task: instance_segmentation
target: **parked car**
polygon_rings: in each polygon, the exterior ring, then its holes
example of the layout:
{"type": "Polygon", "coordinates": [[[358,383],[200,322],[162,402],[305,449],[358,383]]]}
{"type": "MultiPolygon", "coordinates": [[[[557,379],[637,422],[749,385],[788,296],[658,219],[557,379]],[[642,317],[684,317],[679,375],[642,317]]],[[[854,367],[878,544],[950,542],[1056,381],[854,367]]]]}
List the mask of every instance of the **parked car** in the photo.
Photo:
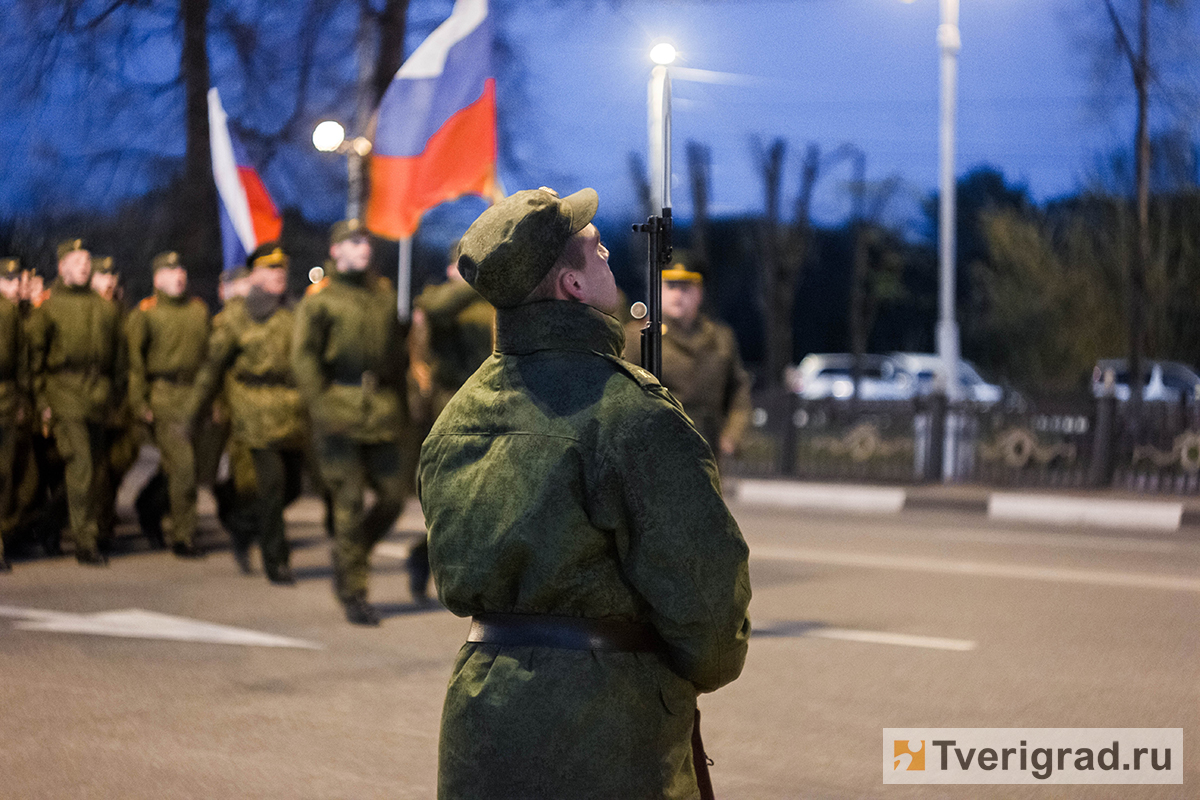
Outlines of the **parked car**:
{"type": "MultiPolygon", "coordinates": [[[[911,375],[915,383],[914,391],[917,396],[926,396],[933,393],[938,384],[938,376],[943,370],[941,358],[937,354],[913,352],[894,352],[889,355],[900,367],[911,375]]],[[[959,359],[959,385],[965,399],[988,406],[995,405],[1005,398],[1005,389],[999,385],[987,382],[972,363],[964,359],[959,359]]]]}
{"type": "MultiPolygon", "coordinates": [[[[1200,376],[1189,365],[1171,361],[1145,360],[1143,370],[1143,399],[1147,401],[1178,401],[1182,398],[1200,398],[1200,376]]],[[[1126,359],[1100,359],[1093,370],[1092,383],[1093,395],[1099,397],[1106,393],[1105,374],[1111,371],[1113,378],[1112,392],[1119,401],[1128,401],[1131,395],[1129,367],[1126,359]]]]}
{"type": "MultiPolygon", "coordinates": [[[[805,399],[849,399],[854,393],[853,375],[854,355],[847,353],[807,354],[796,367],[790,369],[785,379],[787,384],[796,394],[805,399]]],[[[864,400],[905,400],[914,397],[914,383],[912,377],[887,356],[865,353],[862,358],[858,398],[864,400]]]]}

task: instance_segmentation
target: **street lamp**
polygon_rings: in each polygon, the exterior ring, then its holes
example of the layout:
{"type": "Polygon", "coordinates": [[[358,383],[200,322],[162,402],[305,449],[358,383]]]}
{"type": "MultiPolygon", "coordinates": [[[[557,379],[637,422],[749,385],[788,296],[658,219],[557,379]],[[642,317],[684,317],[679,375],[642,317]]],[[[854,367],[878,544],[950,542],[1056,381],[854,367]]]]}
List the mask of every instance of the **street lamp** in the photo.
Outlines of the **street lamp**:
{"type": "Polygon", "coordinates": [[[348,188],[346,210],[346,219],[355,219],[360,217],[362,188],[362,159],[370,153],[372,148],[371,142],[364,137],[346,138],[344,128],[338,121],[326,120],[318,124],[312,134],[313,145],[321,152],[334,152],[347,154],[348,188]]]}
{"type": "MultiPolygon", "coordinates": [[[[955,224],[956,208],[955,144],[956,126],[957,65],[961,42],[959,23],[959,0],[940,0],[940,22],[937,33],[940,57],[939,192],[939,315],[936,331],[936,345],[945,378],[945,393],[947,401],[952,404],[963,397],[959,379],[960,335],[956,317],[956,229],[955,224]]],[[[954,464],[961,417],[949,412],[946,417],[942,464],[943,481],[951,481],[955,474],[954,464]]],[[[902,0],[909,4],[915,0],[902,0]]]]}

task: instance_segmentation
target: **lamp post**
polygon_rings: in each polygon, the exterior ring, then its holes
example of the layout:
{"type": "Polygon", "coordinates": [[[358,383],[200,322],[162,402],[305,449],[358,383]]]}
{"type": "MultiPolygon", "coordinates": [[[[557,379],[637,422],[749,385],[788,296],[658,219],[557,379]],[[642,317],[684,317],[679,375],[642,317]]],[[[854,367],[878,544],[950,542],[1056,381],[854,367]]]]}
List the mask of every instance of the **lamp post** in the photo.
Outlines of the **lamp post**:
{"type": "Polygon", "coordinates": [[[348,189],[345,215],[347,219],[357,219],[361,212],[362,190],[362,159],[369,154],[372,148],[371,142],[364,137],[346,138],[343,126],[336,121],[327,120],[318,124],[314,130],[312,137],[313,144],[319,151],[344,153],[347,157],[348,189]]]}
{"type": "MultiPolygon", "coordinates": [[[[959,24],[959,0],[940,0],[940,20],[937,37],[940,53],[940,105],[939,256],[940,270],[939,293],[939,318],[937,326],[937,347],[946,381],[945,391],[948,403],[952,404],[961,399],[962,394],[959,379],[960,335],[956,317],[956,193],[955,158],[957,64],[961,43],[959,24]]],[[[954,479],[958,432],[961,420],[959,414],[947,413],[942,463],[943,481],[954,479]]]]}

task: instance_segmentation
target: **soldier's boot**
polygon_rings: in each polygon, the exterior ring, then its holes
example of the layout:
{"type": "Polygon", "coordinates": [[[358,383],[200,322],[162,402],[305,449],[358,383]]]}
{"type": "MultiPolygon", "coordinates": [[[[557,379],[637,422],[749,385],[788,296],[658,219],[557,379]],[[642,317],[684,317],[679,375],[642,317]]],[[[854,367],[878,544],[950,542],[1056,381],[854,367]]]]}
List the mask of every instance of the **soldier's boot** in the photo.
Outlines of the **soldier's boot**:
{"type": "Polygon", "coordinates": [[[140,528],[154,549],[166,549],[166,544],[162,523],[169,502],[167,498],[167,480],[165,475],[160,469],[142,489],[136,498],[135,507],[140,528]]]}
{"type": "Polygon", "coordinates": [[[11,564],[5,556],[0,556],[0,573],[11,572],[12,568],[11,564]]]}
{"type": "Polygon", "coordinates": [[[294,585],[296,581],[294,574],[288,564],[264,564],[264,570],[270,583],[277,585],[282,585],[287,586],[294,585]]]}
{"type": "Polygon", "coordinates": [[[430,575],[430,570],[428,550],[428,539],[423,537],[420,541],[413,546],[406,561],[406,565],[408,573],[410,593],[414,602],[422,606],[427,605],[431,602],[428,593],[428,586],[430,575]]]}
{"type": "Polygon", "coordinates": [[[175,542],[172,546],[172,552],[176,557],[186,559],[199,559],[205,557],[205,551],[190,542],[175,542]]]}
{"type": "Polygon", "coordinates": [[[368,626],[380,626],[381,618],[377,610],[367,602],[364,595],[355,595],[342,601],[344,611],[347,621],[355,625],[368,626]]]}

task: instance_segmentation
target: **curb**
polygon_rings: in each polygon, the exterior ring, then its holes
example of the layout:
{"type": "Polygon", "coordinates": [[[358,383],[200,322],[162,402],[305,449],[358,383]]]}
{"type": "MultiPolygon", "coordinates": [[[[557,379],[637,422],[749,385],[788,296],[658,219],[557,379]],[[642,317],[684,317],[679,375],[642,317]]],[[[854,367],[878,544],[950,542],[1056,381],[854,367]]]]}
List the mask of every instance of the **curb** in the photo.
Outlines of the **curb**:
{"type": "Polygon", "coordinates": [[[894,487],[773,480],[737,479],[730,488],[732,497],[742,503],[769,507],[839,511],[869,514],[893,514],[911,510],[933,510],[980,514],[989,519],[1041,523],[1066,526],[1166,532],[1176,532],[1187,526],[1200,526],[1200,505],[1174,500],[1150,500],[1027,492],[998,491],[971,487],[952,487],[948,492],[932,487],[894,487]]]}

